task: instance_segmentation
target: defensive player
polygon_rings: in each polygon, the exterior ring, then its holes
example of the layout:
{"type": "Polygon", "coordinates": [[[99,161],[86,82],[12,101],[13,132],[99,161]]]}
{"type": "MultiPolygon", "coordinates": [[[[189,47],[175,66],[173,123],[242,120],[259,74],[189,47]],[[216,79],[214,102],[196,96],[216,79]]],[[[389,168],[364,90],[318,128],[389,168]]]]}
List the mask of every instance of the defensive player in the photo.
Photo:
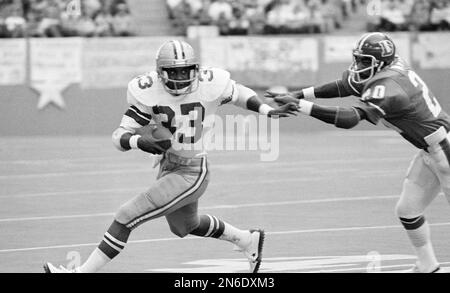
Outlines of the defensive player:
{"type": "MultiPolygon", "coordinates": [[[[261,262],[264,237],[264,230],[241,230],[211,215],[198,215],[198,198],[204,193],[209,181],[209,169],[202,138],[206,132],[212,128],[214,114],[220,105],[230,103],[265,115],[285,117],[297,110],[295,105],[285,105],[275,109],[261,102],[254,91],[235,82],[227,71],[215,68],[200,68],[192,47],[184,41],[173,40],[165,43],[158,50],[156,60],[157,70],[137,77],[128,84],[127,100],[130,105],[123,117],[119,127],[112,135],[113,144],[121,151],[136,149],[155,154],[163,154],[156,182],[146,191],[138,195],[120,207],[103,239],[84,264],[74,270],[76,272],[89,273],[98,271],[122,251],[132,230],[145,222],[165,215],[171,231],[180,238],[190,234],[203,237],[211,237],[231,242],[243,252],[248,259],[251,273],[257,273],[261,262]],[[151,123],[167,129],[174,135],[171,140],[154,141],[141,130],[151,123]]],[[[47,262],[44,266],[46,272],[54,273],[70,271],[61,266],[58,268],[47,262]]]]}
{"type": "Polygon", "coordinates": [[[353,51],[354,61],[348,70],[344,72],[343,78],[320,86],[307,88],[282,95],[266,92],[266,97],[273,98],[280,104],[291,102],[298,102],[300,112],[340,128],[348,129],[354,127],[363,119],[375,124],[381,120],[384,125],[397,131],[408,141],[420,150],[411,163],[403,184],[401,196],[396,206],[396,212],[416,251],[418,259],[411,272],[435,272],[440,269],[431,244],[429,226],[424,216],[424,210],[442,189],[448,198],[450,194],[450,117],[442,110],[438,101],[422,79],[397,55],[394,43],[386,34],[376,32],[366,34],[358,41],[353,51]],[[323,106],[303,99],[345,97],[351,95],[360,97],[359,103],[351,107],[333,107],[323,106]]]}

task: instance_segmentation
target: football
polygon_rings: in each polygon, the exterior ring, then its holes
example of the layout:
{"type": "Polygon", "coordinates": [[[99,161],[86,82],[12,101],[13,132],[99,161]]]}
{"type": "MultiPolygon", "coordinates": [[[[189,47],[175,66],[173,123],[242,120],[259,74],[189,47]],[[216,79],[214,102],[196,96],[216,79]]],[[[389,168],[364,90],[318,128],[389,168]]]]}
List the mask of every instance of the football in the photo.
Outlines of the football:
{"type": "Polygon", "coordinates": [[[172,134],[168,129],[160,125],[153,124],[149,124],[149,125],[143,127],[136,130],[136,134],[143,136],[145,136],[153,139],[154,141],[171,140],[173,135],[172,134]]]}

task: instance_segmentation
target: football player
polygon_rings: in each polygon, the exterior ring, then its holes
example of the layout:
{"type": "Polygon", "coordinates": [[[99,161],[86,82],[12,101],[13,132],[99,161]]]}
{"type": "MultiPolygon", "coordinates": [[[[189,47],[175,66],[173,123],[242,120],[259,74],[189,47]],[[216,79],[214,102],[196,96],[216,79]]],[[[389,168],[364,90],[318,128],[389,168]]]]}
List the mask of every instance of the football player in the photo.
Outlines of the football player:
{"type": "Polygon", "coordinates": [[[367,33],[360,38],[353,51],[353,62],[341,79],[319,86],[311,87],[281,95],[268,91],[265,96],[281,104],[297,101],[300,112],[340,128],[348,129],[354,127],[363,119],[375,124],[380,121],[386,126],[396,131],[410,143],[420,150],[412,161],[403,183],[403,187],[400,198],[396,206],[396,212],[419,258],[411,272],[437,272],[439,268],[430,239],[430,228],[424,216],[424,211],[442,189],[446,196],[450,197],[450,118],[442,109],[438,101],[426,84],[396,53],[396,47],[391,38],[381,32],[367,33]],[[304,99],[344,97],[352,95],[359,97],[358,103],[351,107],[338,107],[322,106],[304,99]]]}
{"type": "Polygon", "coordinates": [[[165,216],[171,231],[181,238],[189,234],[204,237],[211,237],[231,242],[248,258],[251,273],[256,273],[260,266],[265,233],[262,229],[241,230],[213,215],[198,215],[198,201],[208,185],[210,172],[202,138],[206,132],[212,129],[214,114],[220,105],[230,103],[269,116],[286,117],[298,110],[295,104],[285,105],[275,109],[261,102],[254,91],[232,80],[228,71],[215,68],[200,68],[192,46],[183,41],[173,40],[163,44],[158,50],[156,58],[156,70],[137,77],[128,84],[127,99],[130,106],[123,116],[119,127],[112,135],[113,144],[121,151],[138,150],[155,154],[163,154],[157,179],[150,188],[122,205],[117,212],[112,223],[98,246],[81,266],[70,271],[62,266],[56,267],[49,262],[44,265],[45,271],[50,273],[69,272],[78,272],[87,273],[96,272],[118,255],[124,248],[132,230],[147,221],[160,217],[165,216]],[[167,129],[173,136],[158,141],[141,129],[154,124],[160,128],[167,129]]]}

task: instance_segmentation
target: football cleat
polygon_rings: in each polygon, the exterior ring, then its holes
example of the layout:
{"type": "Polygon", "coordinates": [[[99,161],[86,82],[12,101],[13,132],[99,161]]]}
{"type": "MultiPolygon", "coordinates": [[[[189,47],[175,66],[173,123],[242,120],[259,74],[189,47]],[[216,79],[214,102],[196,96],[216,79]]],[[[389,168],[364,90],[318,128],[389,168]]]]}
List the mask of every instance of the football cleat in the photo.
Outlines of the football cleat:
{"type": "Polygon", "coordinates": [[[56,267],[50,263],[45,263],[43,267],[46,274],[47,273],[79,273],[79,272],[78,268],[71,270],[68,269],[62,266],[61,266],[58,268],[56,267]]]}
{"type": "Polygon", "coordinates": [[[251,234],[251,243],[245,248],[241,248],[236,245],[234,250],[243,252],[247,258],[249,262],[250,268],[249,273],[257,273],[260,267],[262,260],[262,253],[265,236],[264,230],[259,229],[257,230],[250,230],[251,234]]]}
{"type": "Polygon", "coordinates": [[[424,270],[420,268],[418,264],[415,264],[413,267],[403,272],[406,273],[438,273],[442,272],[442,271],[439,265],[435,268],[431,270],[427,271],[424,271],[424,270]]]}

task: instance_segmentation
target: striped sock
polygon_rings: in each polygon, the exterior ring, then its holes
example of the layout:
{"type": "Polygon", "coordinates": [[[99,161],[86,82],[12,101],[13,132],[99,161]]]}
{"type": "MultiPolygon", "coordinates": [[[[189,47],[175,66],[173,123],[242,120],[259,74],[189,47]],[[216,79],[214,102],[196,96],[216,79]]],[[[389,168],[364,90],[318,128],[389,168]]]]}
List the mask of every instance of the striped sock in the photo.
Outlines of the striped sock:
{"type": "Polygon", "coordinates": [[[109,262],[122,251],[125,246],[129,236],[131,230],[124,225],[114,220],[110,227],[104,235],[103,239],[99,245],[91,254],[87,260],[80,268],[80,272],[85,273],[92,273],[97,271],[109,262]]]}
{"type": "Polygon", "coordinates": [[[118,255],[122,251],[125,246],[129,236],[131,230],[124,225],[116,221],[114,221],[111,225],[107,232],[105,232],[103,239],[98,248],[106,255],[111,259],[118,255]]]}
{"type": "Polygon", "coordinates": [[[201,215],[200,218],[200,225],[190,233],[197,236],[208,237],[212,237],[231,242],[231,243],[235,244],[241,248],[245,248],[250,244],[251,240],[251,233],[247,230],[241,230],[221,220],[214,216],[206,215],[201,215]]]}
{"type": "Polygon", "coordinates": [[[200,218],[200,223],[198,227],[189,234],[191,234],[202,237],[208,237],[219,238],[223,234],[225,227],[225,223],[217,218],[218,217],[207,215],[201,215],[200,218]]]}
{"type": "Polygon", "coordinates": [[[427,271],[435,269],[438,265],[431,242],[431,239],[429,226],[424,216],[419,216],[412,218],[399,218],[402,224],[406,230],[408,236],[416,251],[420,265],[420,269],[427,271]]]}

